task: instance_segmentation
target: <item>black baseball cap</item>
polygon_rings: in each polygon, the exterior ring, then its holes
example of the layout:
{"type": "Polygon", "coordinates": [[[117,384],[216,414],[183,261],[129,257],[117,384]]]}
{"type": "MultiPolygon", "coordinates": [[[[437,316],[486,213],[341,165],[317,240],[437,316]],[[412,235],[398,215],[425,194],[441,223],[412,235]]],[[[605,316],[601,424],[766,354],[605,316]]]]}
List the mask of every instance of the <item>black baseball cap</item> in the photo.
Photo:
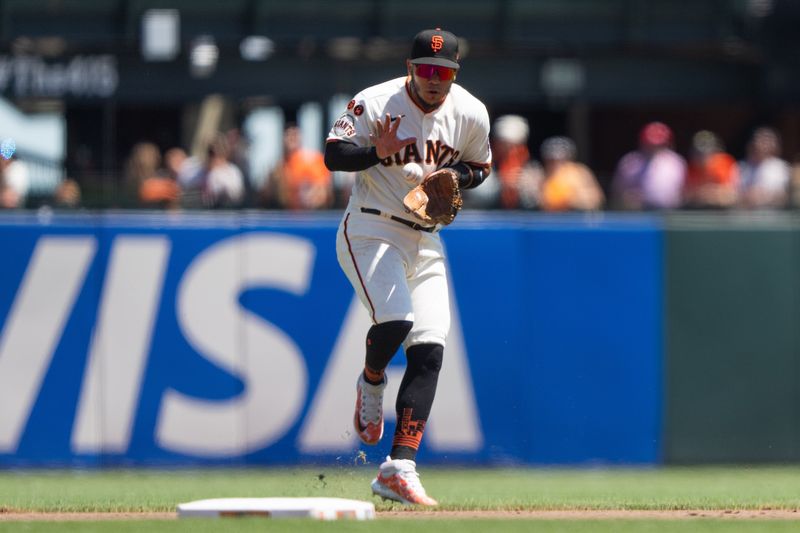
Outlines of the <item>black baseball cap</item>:
{"type": "Polygon", "coordinates": [[[459,64],[458,40],[456,36],[450,32],[438,28],[420,31],[414,38],[410,59],[412,64],[428,64],[442,66],[457,69],[461,68],[459,64]]]}

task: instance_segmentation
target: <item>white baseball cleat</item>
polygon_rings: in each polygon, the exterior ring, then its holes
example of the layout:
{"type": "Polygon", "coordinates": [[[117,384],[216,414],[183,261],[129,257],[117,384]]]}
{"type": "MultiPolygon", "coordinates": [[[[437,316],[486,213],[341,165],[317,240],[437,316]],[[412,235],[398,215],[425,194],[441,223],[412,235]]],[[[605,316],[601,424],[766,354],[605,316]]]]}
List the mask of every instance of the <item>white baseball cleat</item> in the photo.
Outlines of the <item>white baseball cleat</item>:
{"type": "Polygon", "coordinates": [[[381,384],[377,385],[372,385],[365,380],[363,373],[360,373],[357,383],[357,396],[354,417],[354,426],[361,441],[369,445],[377,444],[383,436],[384,426],[384,421],[382,409],[383,403],[383,394],[388,381],[385,375],[381,384]]]}
{"type": "Polygon", "coordinates": [[[414,461],[403,459],[393,459],[387,456],[386,461],[380,465],[378,476],[373,480],[371,485],[373,494],[377,495],[383,498],[392,500],[407,504],[413,504],[429,506],[435,506],[439,503],[427,495],[425,490],[420,481],[414,461]]]}

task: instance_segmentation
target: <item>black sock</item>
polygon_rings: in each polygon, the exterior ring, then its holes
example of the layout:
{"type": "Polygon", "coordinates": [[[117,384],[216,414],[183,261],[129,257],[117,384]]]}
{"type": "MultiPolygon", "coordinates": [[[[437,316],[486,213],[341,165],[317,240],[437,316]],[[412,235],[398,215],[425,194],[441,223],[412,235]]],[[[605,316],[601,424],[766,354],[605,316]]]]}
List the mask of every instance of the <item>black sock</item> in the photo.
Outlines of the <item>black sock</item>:
{"type": "Polygon", "coordinates": [[[414,460],[421,441],[434,399],[443,357],[443,346],[436,344],[422,344],[410,347],[406,352],[407,366],[398,394],[396,403],[397,421],[390,456],[394,459],[407,459],[414,460]]]}

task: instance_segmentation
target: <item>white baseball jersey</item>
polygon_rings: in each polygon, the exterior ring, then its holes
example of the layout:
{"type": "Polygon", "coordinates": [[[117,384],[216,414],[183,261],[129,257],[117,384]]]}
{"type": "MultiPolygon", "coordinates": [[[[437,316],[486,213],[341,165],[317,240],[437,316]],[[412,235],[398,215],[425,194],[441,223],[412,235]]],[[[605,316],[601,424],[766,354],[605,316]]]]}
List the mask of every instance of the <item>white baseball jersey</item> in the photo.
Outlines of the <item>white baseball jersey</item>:
{"type": "Polygon", "coordinates": [[[492,162],[489,144],[489,117],[485,105],[459,85],[453,83],[445,100],[436,110],[426,113],[413,101],[407,86],[408,77],[400,77],[368,88],[357,94],[349,103],[346,111],[334,124],[326,141],[346,141],[362,147],[373,146],[369,136],[376,133],[375,124],[378,119],[383,120],[387,112],[392,118],[403,117],[396,135],[400,139],[416,137],[416,143],[405,147],[402,151],[359,173],[350,198],[350,209],[369,208],[391,215],[408,218],[402,203],[404,197],[415,185],[406,181],[402,169],[406,163],[415,162],[422,166],[424,176],[435,170],[461,161],[488,168],[492,162]]]}
{"type": "Polygon", "coordinates": [[[450,323],[450,305],[443,245],[439,233],[414,229],[389,217],[394,216],[410,222],[415,219],[406,212],[401,201],[415,185],[406,181],[402,168],[408,163],[417,162],[425,174],[460,161],[488,167],[491,163],[488,114],[484,105],[460,86],[453,84],[445,100],[436,110],[426,113],[414,103],[406,86],[407,78],[402,77],[371,87],[356,95],[330,132],[328,141],[346,141],[362,147],[372,146],[370,135],[376,133],[375,123],[388,113],[392,118],[402,116],[397,135],[399,139],[415,137],[417,142],[358,174],[348,207],[337,232],[337,256],[340,264],[374,323],[402,320],[413,321],[413,327],[404,342],[406,348],[412,345],[430,343],[445,345],[450,323]],[[375,216],[378,211],[384,216],[375,216]]]}

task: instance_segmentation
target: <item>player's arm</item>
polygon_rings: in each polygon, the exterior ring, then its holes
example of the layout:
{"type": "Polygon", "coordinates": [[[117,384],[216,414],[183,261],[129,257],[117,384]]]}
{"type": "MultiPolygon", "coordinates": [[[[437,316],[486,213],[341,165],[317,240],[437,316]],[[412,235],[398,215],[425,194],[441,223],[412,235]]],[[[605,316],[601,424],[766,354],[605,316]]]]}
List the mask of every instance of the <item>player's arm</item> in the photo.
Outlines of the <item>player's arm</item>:
{"type": "Polygon", "coordinates": [[[387,113],[383,120],[379,119],[375,121],[375,131],[369,135],[372,146],[362,147],[343,141],[326,143],[325,164],[331,170],[354,171],[364,170],[376,164],[382,159],[392,155],[408,145],[416,142],[416,138],[398,138],[397,133],[403,115],[393,118],[387,113]]]}
{"type": "Polygon", "coordinates": [[[346,171],[351,172],[364,170],[377,164],[380,160],[377,154],[375,146],[363,147],[344,141],[330,141],[325,145],[324,161],[327,168],[332,171],[346,171]]]}
{"type": "Polygon", "coordinates": [[[458,173],[459,189],[471,189],[476,187],[482,183],[488,176],[490,172],[490,167],[488,166],[473,164],[464,162],[460,162],[450,167],[458,173]]]}

